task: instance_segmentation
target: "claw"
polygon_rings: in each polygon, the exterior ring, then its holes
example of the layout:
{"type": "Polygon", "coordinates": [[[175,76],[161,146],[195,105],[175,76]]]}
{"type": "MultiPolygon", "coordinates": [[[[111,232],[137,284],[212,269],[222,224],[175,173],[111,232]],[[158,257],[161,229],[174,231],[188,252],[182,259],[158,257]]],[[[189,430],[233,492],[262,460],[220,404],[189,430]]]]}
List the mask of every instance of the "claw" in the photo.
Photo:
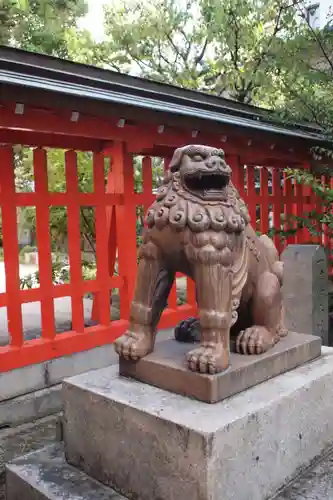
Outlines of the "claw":
{"type": "Polygon", "coordinates": [[[237,353],[254,355],[252,354],[262,354],[275,345],[275,343],[279,340],[277,336],[272,334],[269,330],[262,326],[255,326],[250,327],[245,330],[240,332],[236,340],[236,351],[237,353]]]}
{"type": "Polygon", "coordinates": [[[215,345],[203,345],[198,348],[193,350],[188,353],[186,357],[188,365],[190,370],[199,372],[205,374],[215,374],[224,371],[228,366],[229,362],[228,353],[226,353],[222,345],[217,344],[215,345]]]}
{"type": "Polygon", "coordinates": [[[117,354],[127,360],[131,360],[136,361],[141,358],[145,356],[152,351],[153,347],[153,342],[149,336],[145,335],[134,335],[133,332],[128,331],[121,337],[116,340],[114,344],[117,354]]]}

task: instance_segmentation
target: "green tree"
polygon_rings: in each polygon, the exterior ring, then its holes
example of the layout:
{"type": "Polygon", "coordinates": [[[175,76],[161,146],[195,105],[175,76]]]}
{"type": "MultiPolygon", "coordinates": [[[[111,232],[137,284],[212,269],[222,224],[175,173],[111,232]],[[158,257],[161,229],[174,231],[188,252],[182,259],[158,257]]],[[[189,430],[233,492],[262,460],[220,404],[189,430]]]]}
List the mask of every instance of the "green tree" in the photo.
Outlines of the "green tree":
{"type": "Polygon", "coordinates": [[[64,58],[69,57],[69,52],[67,46],[67,31],[75,29],[77,25],[77,21],[87,12],[87,0],[0,0],[0,44],[23,48],[32,51],[53,55],[64,58]]]}
{"type": "MultiPolygon", "coordinates": [[[[278,100],[270,101],[269,106],[279,112],[281,117],[290,122],[296,122],[302,120],[308,121],[320,128],[327,137],[331,136],[333,131],[333,13],[329,13],[326,26],[321,29],[313,29],[308,22],[304,21],[302,31],[292,38],[285,47],[285,51],[276,62],[276,72],[278,76],[280,96],[278,100]],[[292,64],[288,66],[284,60],[291,60],[292,64]]],[[[298,5],[298,13],[300,17],[302,12],[298,5]]]]}
{"type": "MultiPolygon", "coordinates": [[[[327,18],[327,24],[321,29],[313,29],[310,24],[306,21],[303,34],[295,37],[287,48],[291,50],[294,57],[293,64],[288,72],[280,60],[277,65],[277,69],[280,79],[280,99],[275,104],[276,118],[280,118],[285,124],[293,124],[302,120],[314,124],[329,143],[326,147],[312,147],[312,171],[293,169],[286,169],[288,175],[295,183],[309,186],[320,203],[320,209],[317,207],[299,216],[288,215],[287,220],[289,228],[285,232],[282,228],[278,231],[283,238],[287,234],[295,233],[297,229],[305,227],[312,236],[326,237],[324,241],[330,240],[333,236],[333,193],[331,179],[332,175],[333,155],[333,134],[333,23],[332,11],[327,18]]],[[[285,55],[287,59],[291,53],[287,51],[285,55]]]]}
{"type": "Polygon", "coordinates": [[[102,64],[120,70],[130,72],[135,71],[143,76],[189,88],[202,90],[221,95],[225,93],[241,102],[259,102],[267,92],[272,92],[272,81],[267,75],[275,75],[275,58],[284,51],[284,47],[288,40],[303,29],[291,0],[227,0],[223,2],[219,0],[153,0],[149,3],[138,0],[121,0],[105,7],[105,28],[106,38],[102,64]]]}

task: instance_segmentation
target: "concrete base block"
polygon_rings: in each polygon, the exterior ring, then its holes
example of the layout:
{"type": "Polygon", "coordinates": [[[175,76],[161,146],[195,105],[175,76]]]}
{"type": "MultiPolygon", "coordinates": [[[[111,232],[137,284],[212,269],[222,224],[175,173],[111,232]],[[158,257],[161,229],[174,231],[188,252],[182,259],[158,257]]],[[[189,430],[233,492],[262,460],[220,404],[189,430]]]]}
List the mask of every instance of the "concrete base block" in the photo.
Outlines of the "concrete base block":
{"type": "Polygon", "coordinates": [[[9,461],[57,441],[59,433],[58,428],[59,427],[60,415],[53,415],[36,421],[32,423],[24,424],[11,429],[2,429],[0,432],[0,488],[4,481],[5,464],[9,461]]]}
{"type": "Polygon", "coordinates": [[[34,422],[42,418],[58,413],[62,412],[62,399],[61,386],[59,383],[58,385],[33,392],[11,399],[0,402],[0,428],[13,428],[21,425],[25,423],[34,422]]]}
{"type": "Polygon", "coordinates": [[[289,332],[287,336],[279,341],[272,349],[260,355],[246,356],[234,352],[230,352],[230,367],[224,372],[214,375],[203,374],[189,370],[185,361],[185,357],[188,351],[192,350],[195,346],[187,343],[180,343],[173,339],[169,339],[157,344],[154,352],[138,361],[131,361],[120,357],[119,364],[119,371],[120,375],[133,378],[139,381],[179,394],[190,397],[209,403],[215,403],[292,369],[297,367],[320,356],[321,350],[321,339],[312,335],[307,335],[289,332]]]}
{"type": "Polygon", "coordinates": [[[328,299],[328,292],[329,288],[327,256],[326,252],[323,247],[316,245],[291,244],[287,246],[281,256],[284,266],[284,275],[282,291],[284,306],[284,326],[288,329],[307,334],[312,334],[322,338],[323,345],[327,346],[332,344],[328,336],[329,327],[328,320],[329,316],[328,299]]]}
{"type": "Polygon", "coordinates": [[[6,500],[109,500],[126,500],[123,496],[119,495],[109,488],[88,477],[83,473],[72,467],[66,463],[61,445],[52,445],[37,452],[31,453],[14,461],[6,467],[6,500]]]}
{"type": "Polygon", "coordinates": [[[333,435],[333,349],[324,348],[322,356],[318,359],[213,405],[183,397],[133,380],[119,377],[117,366],[86,373],[65,381],[63,386],[65,407],[64,432],[66,457],[70,463],[124,495],[136,500],[176,500],[188,498],[195,500],[265,500],[274,494],[319,455],[331,444],[333,435]]]}

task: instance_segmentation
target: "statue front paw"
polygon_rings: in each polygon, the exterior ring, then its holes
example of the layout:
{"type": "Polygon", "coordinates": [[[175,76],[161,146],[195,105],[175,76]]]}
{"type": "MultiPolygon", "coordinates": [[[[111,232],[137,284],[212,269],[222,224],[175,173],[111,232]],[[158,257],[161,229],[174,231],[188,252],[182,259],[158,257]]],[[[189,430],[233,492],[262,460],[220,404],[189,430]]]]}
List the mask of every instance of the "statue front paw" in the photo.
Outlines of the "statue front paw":
{"type": "Polygon", "coordinates": [[[190,370],[206,374],[216,374],[225,371],[229,366],[229,355],[228,350],[224,348],[222,344],[211,342],[205,342],[195,349],[194,349],[187,353],[186,358],[187,363],[190,370]]]}
{"type": "Polygon", "coordinates": [[[129,331],[128,330],[125,334],[117,339],[114,344],[115,350],[117,354],[125,359],[130,360],[137,360],[144,357],[148,354],[153,351],[153,342],[151,338],[145,334],[139,334],[129,331]]]}
{"type": "Polygon", "coordinates": [[[236,340],[236,352],[242,354],[261,354],[267,351],[277,343],[280,338],[278,334],[274,334],[265,327],[263,326],[254,325],[240,332],[236,340]]]}

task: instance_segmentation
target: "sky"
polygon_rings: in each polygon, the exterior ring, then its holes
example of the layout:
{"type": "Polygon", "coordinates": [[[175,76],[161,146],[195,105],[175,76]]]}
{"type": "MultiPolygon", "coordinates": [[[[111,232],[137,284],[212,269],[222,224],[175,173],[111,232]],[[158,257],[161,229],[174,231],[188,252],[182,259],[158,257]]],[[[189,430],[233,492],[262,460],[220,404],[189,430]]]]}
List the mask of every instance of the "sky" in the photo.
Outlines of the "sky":
{"type": "Polygon", "coordinates": [[[103,29],[103,5],[109,2],[106,0],[88,0],[88,13],[85,18],[80,21],[79,25],[84,28],[90,31],[93,37],[97,41],[102,41],[104,32],[103,29]]]}

